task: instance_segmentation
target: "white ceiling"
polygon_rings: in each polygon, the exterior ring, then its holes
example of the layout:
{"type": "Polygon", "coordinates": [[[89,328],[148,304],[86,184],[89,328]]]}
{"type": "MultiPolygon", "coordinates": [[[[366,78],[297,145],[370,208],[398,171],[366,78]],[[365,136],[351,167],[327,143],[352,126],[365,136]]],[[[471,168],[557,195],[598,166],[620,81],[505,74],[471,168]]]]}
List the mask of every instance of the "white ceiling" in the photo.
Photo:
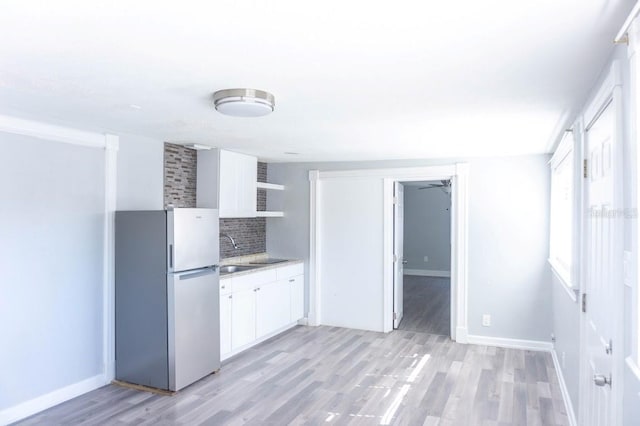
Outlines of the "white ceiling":
{"type": "Polygon", "coordinates": [[[55,0],[2,0],[0,12],[0,113],[74,125],[82,128],[143,135],[172,142],[197,142],[251,153],[271,161],[359,160],[546,153],[571,115],[582,104],[612,48],[612,40],[634,2],[630,0],[567,0],[347,1],[343,0],[305,1],[296,0],[136,1],[107,2],[55,0]],[[276,112],[262,118],[233,118],[218,113],[211,109],[210,94],[217,89],[248,87],[271,91],[276,96],[276,112]]]}

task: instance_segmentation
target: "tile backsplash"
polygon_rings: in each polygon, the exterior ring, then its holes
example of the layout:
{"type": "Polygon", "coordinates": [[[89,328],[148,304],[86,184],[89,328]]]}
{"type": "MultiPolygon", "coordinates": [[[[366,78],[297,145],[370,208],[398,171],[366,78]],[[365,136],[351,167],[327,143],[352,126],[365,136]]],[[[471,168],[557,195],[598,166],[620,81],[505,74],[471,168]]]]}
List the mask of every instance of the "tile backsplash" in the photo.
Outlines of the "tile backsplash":
{"type": "Polygon", "coordinates": [[[197,154],[195,150],[180,145],[164,143],[164,204],[165,208],[172,204],[175,207],[184,207],[191,208],[196,207],[197,154]]]}
{"type": "Polygon", "coordinates": [[[235,249],[227,238],[220,238],[220,259],[241,256],[266,252],[266,218],[225,218],[220,220],[220,232],[225,233],[233,237],[239,249],[235,249]]]}
{"type": "MultiPolygon", "coordinates": [[[[165,143],[164,162],[164,201],[165,207],[172,203],[175,207],[196,207],[197,154],[195,150],[179,145],[165,143]]],[[[239,249],[235,250],[227,238],[220,238],[220,259],[266,252],[266,218],[229,218],[220,220],[220,233],[226,233],[234,238],[239,249]]],[[[266,210],[266,189],[257,189],[257,210],[262,211],[266,210]]],[[[267,182],[268,163],[259,162],[257,173],[259,182],[267,182]]]]}

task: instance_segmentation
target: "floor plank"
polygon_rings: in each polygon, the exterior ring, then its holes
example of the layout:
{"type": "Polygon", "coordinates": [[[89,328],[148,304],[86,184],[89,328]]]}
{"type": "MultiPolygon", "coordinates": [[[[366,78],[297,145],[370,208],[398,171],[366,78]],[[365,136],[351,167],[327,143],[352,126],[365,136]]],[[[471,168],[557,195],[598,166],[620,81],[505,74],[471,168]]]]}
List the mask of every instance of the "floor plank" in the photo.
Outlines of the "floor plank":
{"type": "Polygon", "coordinates": [[[443,336],[400,330],[387,334],[330,327],[304,327],[300,326],[250,349],[224,363],[220,373],[207,377],[173,396],[162,396],[114,386],[106,386],[26,419],[19,424],[86,425],[300,425],[304,424],[367,425],[561,425],[568,424],[550,355],[546,353],[458,344],[443,336]]]}
{"type": "Polygon", "coordinates": [[[403,318],[398,327],[399,330],[414,331],[425,333],[450,336],[450,306],[451,302],[450,283],[450,278],[432,277],[405,275],[403,278],[404,282],[403,295],[403,318]]]}

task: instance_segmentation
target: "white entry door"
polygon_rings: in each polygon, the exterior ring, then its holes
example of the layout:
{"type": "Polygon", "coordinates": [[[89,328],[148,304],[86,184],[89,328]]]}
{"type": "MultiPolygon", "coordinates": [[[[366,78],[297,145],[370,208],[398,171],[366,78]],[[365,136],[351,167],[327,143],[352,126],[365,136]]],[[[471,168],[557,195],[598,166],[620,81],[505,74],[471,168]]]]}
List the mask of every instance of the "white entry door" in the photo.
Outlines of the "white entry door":
{"type": "Polygon", "coordinates": [[[617,160],[615,105],[611,102],[587,129],[585,149],[588,162],[588,176],[585,182],[587,210],[585,220],[586,241],[585,266],[585,318],[585,356],[583,384],[583,391],[585,395],[583,417],[581,424],[588,426],[608,426],[616,425],[616,411],[614,407],[617,389],[620,384],[616,377],[614,352],[622,347],[622,342],[616,342],[616,318],[620,308],[616,303],[616,286],[620,285],[617,272],[621,266],[621,257],[618,251],[618,227],[621,219],[616,216],[616,186],[617,160]]]}
{"type": "Polygon", "coordinates": [[[403,286],[404,260],[403,254],[404,214],[404,187],[400,182],[395,182],[394,187],[394,323],[394,328],[398,328],[403,316],[403,286]]]}

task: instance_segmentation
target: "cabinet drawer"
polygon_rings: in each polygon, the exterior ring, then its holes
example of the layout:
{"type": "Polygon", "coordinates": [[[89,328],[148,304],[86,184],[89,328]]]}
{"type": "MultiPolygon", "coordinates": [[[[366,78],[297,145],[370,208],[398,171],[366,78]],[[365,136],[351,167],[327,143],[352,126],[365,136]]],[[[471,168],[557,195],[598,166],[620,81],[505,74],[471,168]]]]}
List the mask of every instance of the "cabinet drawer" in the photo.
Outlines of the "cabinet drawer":
{"type": "Polygon", "coordinates": [[[233,291],[252,290],[254,287],[270,283],[276,281],[276,269],[271,269],[269,270],[249,273],[249,274],[233,278],[233,291]]]}
{"type": "Polygon", "coordinates": [[[220,295],[225,295],[230,294],[233,290],[233,280],[230,276],[229,278],[221,278],[219,282],[220,291],[220,295]]]}
{"type": "Polygon", "coordinates": [[[304,265],[302,262],[297,264],[286,266],[281,268],[277,268],[277,280],[287,279],[291,277],[300,275],[304,274],[304,265]]]}

